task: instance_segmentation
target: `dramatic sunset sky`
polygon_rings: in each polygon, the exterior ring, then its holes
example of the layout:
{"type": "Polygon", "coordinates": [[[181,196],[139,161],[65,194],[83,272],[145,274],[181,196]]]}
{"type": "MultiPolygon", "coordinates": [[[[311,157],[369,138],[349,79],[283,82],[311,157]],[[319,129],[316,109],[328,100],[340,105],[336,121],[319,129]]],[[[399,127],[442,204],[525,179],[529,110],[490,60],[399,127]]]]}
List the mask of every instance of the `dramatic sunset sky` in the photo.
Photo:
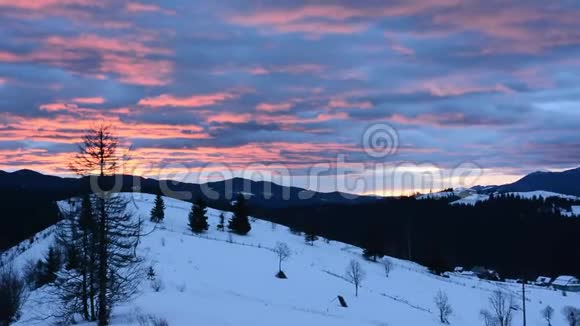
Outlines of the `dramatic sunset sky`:
{"type": "MultiPolygon", "coordinates": [[[[580,164],[580,3],[576,1],[495,0],[307,1],[217,1],[29,0],[0,0],[0,169],[12,171],[24,168],[68,176],[66,166],[84,129],[103,121],[113,124],[118,135],[133,146],[132,156],[138,163],[138,172],[152,177],[174,173],[195,182],[200,168],[209,164],[226,164],[234,172],[256,163],[266,164],[265,170],[285,166],[295,177],[294,185],[307,186],[306,170],[319,163],[341,168],[359,164],[387,163],[391,166],[407,163],[406,170],[416,173],[435,168],[447,171],[467,162],[484,170],[477,184],[505,183],[533,170],[570,168],[580,164]],[[399,146],[393,155],[378,158],[365,154],[361,139],[366,128],[376,123],[386,123],[397,130],[399,146]]],[[[397,193],[394,186],[353,191],[358,192],[397,193]]],[[[332,182],[325,181],[319,190],[333,190],[332,182]]]]}

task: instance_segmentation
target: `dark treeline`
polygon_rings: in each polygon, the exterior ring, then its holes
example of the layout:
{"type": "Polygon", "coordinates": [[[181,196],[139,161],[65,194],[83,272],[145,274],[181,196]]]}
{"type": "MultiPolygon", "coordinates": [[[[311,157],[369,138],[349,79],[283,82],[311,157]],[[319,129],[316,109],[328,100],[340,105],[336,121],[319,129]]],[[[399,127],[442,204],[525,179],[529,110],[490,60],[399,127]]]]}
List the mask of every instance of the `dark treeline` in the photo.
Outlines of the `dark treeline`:
{"type": "Polygon", "coordinates": [[[13,246],[50,226],[55,224],[61,217],[58,207],[52,197],[42,192],[34,192],[16,190],[12,191],[0,191],[0,208],[1,212],[0,217],[0,251],[13,246]]]}
{"type": "Polygon", "coordinates": [[[540,275],[554,276],[565,274],[580,275],[580,255],[578,234],[580,234],[580,219],[563,217],[552,208],[552,202],[541,200],[524,200],[512,197],[497,197],[473,206],[450,206],[447,200],[417,200],[413,198],[388,199],[375,203],[352,205],[332,205],[274,210],[268,209],[254,209],[253,214],[301,230],[315,229],[319,235],[366,248],[383,248],[383,254],[416,261],[437,271],[451,270],[456,266],[470,267],[479,266],[495,269],[503,277],[525,277],[530,279],[540,275]]]}

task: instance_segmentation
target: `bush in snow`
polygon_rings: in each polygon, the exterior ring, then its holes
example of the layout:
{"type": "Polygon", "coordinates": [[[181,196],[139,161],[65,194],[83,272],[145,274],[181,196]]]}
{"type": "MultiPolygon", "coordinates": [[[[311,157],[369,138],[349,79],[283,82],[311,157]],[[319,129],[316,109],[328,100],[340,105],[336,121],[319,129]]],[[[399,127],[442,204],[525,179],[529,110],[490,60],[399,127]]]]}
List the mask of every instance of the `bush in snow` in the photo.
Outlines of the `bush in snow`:
{"type": "Polygon", "coordinates": [[[388,278],[393,267],[393,266],[392,262],[388,259],[384,259],[383,261],[383,265],[385,273],[385,276],[388,278]]]}
{"type": "Polygon", "coordinates": [[[159,292],[164,288],[162,280],[158,278],[156,278],[150,281],[151,287],[155,292],[159,292]]]}
{"type": "Polygon", "coordinates": [[[24,280],[16,273],[12,267],[7,266],[0,269],[0,325],[8,325],[19,318],[20,311],[25,301],[26,288],[24,280]]]}
{"type": "Polygon", "coordinates": [[[453,311],[448,301],[448,297],[447,296],[444,292],[440,291],[439,291],[435,297],[434,301],[439,312],[439,316],[441,324],[449,324],[449,317],[452,313],[453,311]]]}
{"type": "Polygon", "coordinates": [[[359,262],[355,260],[351,260],[346,270],[346,276],[347,280],[351,282],[355,287],[355,296],[358,296],[358,290],[360,286],[366,275],[365,271],[362,268],[359,262]]]}
{"type": "Polygon", "coordinates": [[[156,278],[156,274],[153,266],[151,266],[148,268],[147,275],[147,279],[151,281],[155,279],[156,278]]]}
{"type": "Polygon", "coordinates": [[[177,287],[176,287],[178,291],[182,293],[185,292],[186,288],[186,284],[184,283],[177,285],[177,287]]]}

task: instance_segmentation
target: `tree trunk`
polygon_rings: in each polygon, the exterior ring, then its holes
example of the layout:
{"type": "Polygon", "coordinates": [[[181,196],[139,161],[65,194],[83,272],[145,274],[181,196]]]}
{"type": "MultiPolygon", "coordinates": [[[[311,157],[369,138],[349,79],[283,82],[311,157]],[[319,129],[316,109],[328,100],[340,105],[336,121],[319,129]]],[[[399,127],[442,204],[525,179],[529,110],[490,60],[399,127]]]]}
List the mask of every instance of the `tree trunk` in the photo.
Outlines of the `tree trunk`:
{"type": "Polygon", "coordinates": [[[107,286],[107,268],[108,264],[107,257],[107,235],[106,237],[107,230],[106,225],[107,227],[105,204],[105,199],[103,198],[104,194],[99,197],[100,212],[99,227],[99,240],[98,244],[99,256],[98,285],[99,289],[98,316],[98,326],[106,326],[108,323],[108,317],[107,286]]]}

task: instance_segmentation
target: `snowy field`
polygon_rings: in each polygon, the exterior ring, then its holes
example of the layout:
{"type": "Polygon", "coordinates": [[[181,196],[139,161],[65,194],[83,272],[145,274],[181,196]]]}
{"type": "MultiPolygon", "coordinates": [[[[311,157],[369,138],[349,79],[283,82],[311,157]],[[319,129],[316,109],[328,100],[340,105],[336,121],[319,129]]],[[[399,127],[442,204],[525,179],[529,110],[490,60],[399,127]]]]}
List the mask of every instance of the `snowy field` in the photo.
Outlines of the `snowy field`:
{"type": "MultiPolygon", "coordinates": [[[[157,293],[153,290],[149,281],[143,280],[140,293],[131,301],[116,308],[113,313],[112,325],[138,325],[138,316],[152,315],[164,318],[172,325],[201,325],[284,326],[311,325],[354,326],[358,325],[423,326],[440,325],[433,297],[441,290],[446,293],[454,311],[450,319],[450,325],[465,326],[484,325],[479,315],[481,309],[488,309],[488,297],[498,289],[514,296],[517,304],[521,306],[520,286],[516,284],[497,283],[456,276],[445,278],[429,274],[425,268],[413,263],[392,258],[393,268],[387,279],[382,264],[365,261],[361,255],[361,249],[334,241],[327,243],[321,239],[312,246],[306,244],[303,237],[291,234],[286,227],[259,220],[252,222],[252,231],[246,236],[239,236],[216,230],[220,211],[208,209],[210,229],[203,237],[195,236],[187,229],[187,217],[191,204],[165,197],[165,220],[160,228],[142,239],[138,252],[146,259],[144,267],[153,266],[164,287],[157,293]],[[354,286],[344,279],[346,266],[352,258],[359,261],[367,274],[356,298],[354,286]],[[292,257],[282,265],[288,279],[281,280],[274,277],[278,269],[278,259],[270,249],[279,241],[287,243],[292,251],[292,257]],[[349,308],[339,307],[336,296],[341,294],[348,302],[349,308]]],[[[547,325],[539,312],[549,304],[555,309],[554,326],[566,325],[561,312],[564,305],[580,306],[580,295],[572,293],[563,296],[561,292],[532,286],[527,286],[527,314],[529,326],[547,325]]],[[[48,288],[44,287],[30,294],[18,325],[46,325],[53,320],[39,320],[52,308],[48,288]]],[[[23,266],[27,260],[41,258],[51,243],[53,227],[38,235],[32,246],[26,242],[6,253],[3,259],[12,261],[17,268],[23,266]]],[[[155,196],[135,194],[132,209],[148,220],[155,196]]],[[[521,311],[515,311],[513,326],[522,324],[521,311]]],[[[145,229],[151,230],[154,224],[147,222],[145,229]]]]}

